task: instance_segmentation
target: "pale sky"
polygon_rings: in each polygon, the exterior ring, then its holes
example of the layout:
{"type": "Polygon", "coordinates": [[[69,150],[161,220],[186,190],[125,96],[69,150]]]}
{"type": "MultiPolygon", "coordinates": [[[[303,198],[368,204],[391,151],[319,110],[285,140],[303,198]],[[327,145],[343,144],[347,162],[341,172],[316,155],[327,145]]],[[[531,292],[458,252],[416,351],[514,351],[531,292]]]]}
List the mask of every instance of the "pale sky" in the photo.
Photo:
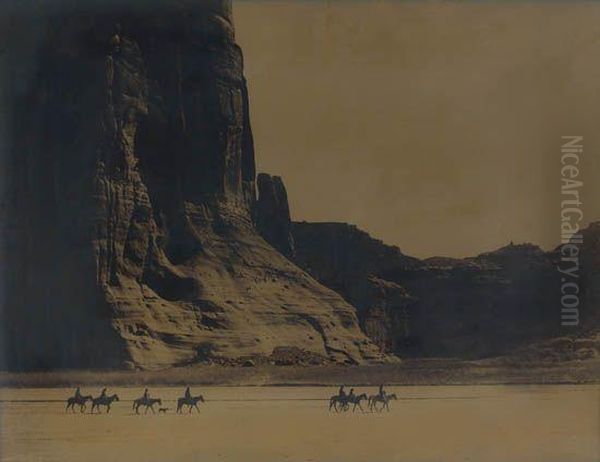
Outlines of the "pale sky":
{"type": "Polygon", "coordinates": [[[435,255],[470,256],[513,242],[534,242],[547,249],[558,243],[560,228],[560,135],[584,135],[584,152],[581,159],[585,221],[600,220],[600,157],[600,4],[569,2],[466,2],[236,1],[233,6],[237,36],[245,55],[245,70],[250,90],[250,103],[258,170],[282,176],[287,187],[293,219],[312,221],[342,221],[352,223],[390,244],[398,245],[405,253],[421,257],[435,255]]]}

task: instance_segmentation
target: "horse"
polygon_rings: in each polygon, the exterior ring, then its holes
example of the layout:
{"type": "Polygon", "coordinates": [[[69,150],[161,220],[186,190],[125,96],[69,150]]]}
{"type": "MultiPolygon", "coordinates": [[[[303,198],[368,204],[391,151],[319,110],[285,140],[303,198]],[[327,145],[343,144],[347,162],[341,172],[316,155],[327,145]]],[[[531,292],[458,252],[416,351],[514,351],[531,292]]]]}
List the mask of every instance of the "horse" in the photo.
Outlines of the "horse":
{"type": "Polygon", "coordinates": [[[364,409],[362,408],[361,401],[368,399],[367,395],[364,393],[360,395],[349,395],[345,396],[337,395],[332,396],[329,401],[329,412],[334,408],[336,412],[349,410],[349,405],[353,403],[353,413],[357,406],[364,412],[364,409]],[[341,407],[338,410],[338,405],[341,407]]]}
{"type": "Polygon", "coordinates": [[[353,408],[352,411],[355,412],[357,405],[363,413],[364,411],[363,407],[362,409],[361,401],[363,400],[367,400],[368,398],[366,394],[367,393],[363,393],[359,395],[350,395],[346,398],[343,410],[348,410],[349,408],[349,404],[353,404],[353,408]]]}
{"type": "Polygon", "coordinates": [[[133,404],[132,409],[136,411],[136,414],[139,414],[139,406],[145,406],[145,414],[150,408],[155,415],[155,411],[153,407],[155,404],[162,405],[162,400],[157,398],[146,398],[142,397],[134,400],[133,404]]]}
{"type": "Polygon", "coordinates": [[[65,410],[66,413],[70,408],[74,414],[75,411],[74,407],[76,404],[80,406],[80,412],[85,412],[86,408],[86,403],[89,399],[90,402],[93,399],[91,395],[90,395],[78,397],[75,396],[68,398],[67,403],[65,410]]]}
{"type": "Polygon", "coordinates": [[[347,396],[339,395],[332,395],[329,401],[329,411],[331,412],[332,409],[335,409],[336,412],[339,412],[338,405],[339,403],[343,408],[346,404],[347,396]]]}
{"type": "Polygon", "coordinates": [[[176,412],[180,414],[183,404],[189,406],[189,414],[194,407],[200,413],[197,403],[199,402],[206,403],[202,395],[198,395],[200,396],[195,396],[187,398],[185,397],[179,398],[177,402],[177,408],[176,412]]]}
{"type": "Polygon", "coordinates": [[[94,413],[94,409],[97,408],[100,413],[100,406],[107,406],[107,413],[109,413],[111,404],[115,401],[119,401],[119,397],[115,394],[114,394],[110,396],[101,396],[92,399],[92,404],[91,413],[94,413]]]}
{"type": "Polygon", "coordinates": [[[369,397],[369,402],[368,406],[371,411],[375,410],[380,413],[385,407],[389,413],[389,400],[397,400],[397,395],[393,393],[391,394],[386,394],[382,396],[381,394],[373,395],[369,397]],[[381,409],[377,409],[376,403],[381,402],[383,405],[381,409]]]}
{"type": "Polygon", "coordinates": [[[133,401],[132,410],[134,410],[139,414],[138,408],[146,401],[146,398],[142,397],[137,399],[136,399],[133,401]]]}

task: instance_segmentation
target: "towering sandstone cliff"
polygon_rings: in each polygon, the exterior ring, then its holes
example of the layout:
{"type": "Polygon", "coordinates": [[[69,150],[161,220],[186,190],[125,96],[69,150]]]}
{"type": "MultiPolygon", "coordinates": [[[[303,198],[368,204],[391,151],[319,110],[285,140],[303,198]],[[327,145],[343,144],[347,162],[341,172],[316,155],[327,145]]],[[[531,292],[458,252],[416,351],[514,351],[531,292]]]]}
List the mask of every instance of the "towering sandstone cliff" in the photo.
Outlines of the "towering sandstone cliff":
{"type": "Polygon", "coordinates": [[[165,2],[165,8],[62,11],[47,19],[48,29],[39,57],[39,72],[25,98],[16,105],[14,143],[11,156],[5,253],[11,270],[5,283],[10,289],[4,301],[8,356],[12,368],[132,366],[150,368],[205,361],[234,362],[249,356],[267,358],[282,348],[299,352],[315,361],[363,362],[382,358],[377,347],[360,331],[354,308],[333,291],[321,285],[270,246],[257,233],[253,217],[266,217],[256,212],[254,156],[247,87],[242,71],[242,52],[235,42],[230,0],[210,0],[192,8],[183,2],[165,2]]]}

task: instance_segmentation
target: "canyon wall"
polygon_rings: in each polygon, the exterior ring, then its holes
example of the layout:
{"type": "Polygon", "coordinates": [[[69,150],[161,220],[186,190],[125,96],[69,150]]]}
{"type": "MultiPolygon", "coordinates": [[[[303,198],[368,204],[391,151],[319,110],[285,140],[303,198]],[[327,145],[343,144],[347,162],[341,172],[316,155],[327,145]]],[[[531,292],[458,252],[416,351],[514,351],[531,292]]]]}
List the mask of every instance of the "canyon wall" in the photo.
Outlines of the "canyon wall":
{"type": "Polygon", "coordinates": [[[579,325],[571,328],[561,325],[561,275],[558,271],[560,256],[559,249],[546,253],[533,244],[513,244],[470,258],[458,259],[441,257],[418,259],[404,254],[397,248],[373,238],[355,226],[343,223],[326,223],[290,222],[287,207],[279,205],[270,209],[271,223],[277,223],[276,229],[263,231],[264,237],[277,245],[285,234],[277,231],[290,228],[294,245],[293,260],[322,283],[337,292],[356,308],[362,329],[383,351],[405,357],[448,357],[475,358],[510,354],[538,344],[545,357],[552,357],[547,340],[565,336],[580,337],[597,345],[589,351],[576,348],[570,353],[562,348],[557,356],[575,358],[600,352],[600,302],[598,288],[600,281],[600,226],[597,222],[585,229],[579,268],[581,297],[579,325]]]}
{"type": "MultiPolygon", "coordinates": [[[[19,45],[29,25],[36,25],[38,47],[27,55],[32,62],[27,71],[11,68],[10,149],[2,161],[2,326],[0,366],[19,369],[127,367],[152,369],[197,363],[240,364],[319,364],[330,362],[354,364],[391,360],[381,352],[404,356],[452,356],[471,358],[505,354],[534,343],[565,334],[560,325],[560,276],[556,269],[559,251],[545,252],[530,244],[511,245],[469,259],[416,259],[344,223],[292,223],[285,187],[280,177],[256,173],[247,84],[243,74],[243,54],[235,41],[231,1],[209,0],[201,2],[150,2],[145,7],[117,1],[91,8],[50,8],[34,20],[15,17],[12,26],[22,34],[9,42],[10,64],[26,60],[19,45]]],[[[581,333],[600,327],[600,225],[587,228],[581,252],[581,333]]]]}
{"type": "Polygon", "coordinates": [[[356,307],[363,329],[385,351],[403,356],[424,357],[443,356],[469,358],[504,355],[543,339],[571,335],[580,336],[593,335],[600,327],[600,304],[598,295],[600,234],[599,224],[593,224],[584,231],[584,244],[581,248],[579,325],[571,328],[561,325],[561,275],[557,270],[560,258],[559,249],[547,253],[532,244],[514,244],[470,258],[461,259],[445,258],[414,259],[403,254],[395,247],[386,245],[353,226],[341,223],[302,223],[293,223],[293,234],[296,245],[296,262],[324,284],[335,290],[356,307]]]}
{"type": "Polygon", "coordinates": [[[73,367],[123,367],[158,368],[202,362],[234,364],[249,360],[276,361],[287,354],[293,361],[357,363],[382,360],[379,350],[360,330],[354,308],[333,291],[321,285],[274,249],[256,232],[257,203],[255,195],[255,161],[242,52],[235,42],[231,1],[207,1],[195,6],[181,2],[132,8],[124,4],[93,10],[53,10],[44,20],[43,41],[36,58],[37,70],[30,86],[14,104],[13,144],[7,164],[11,172],[3,244],[9,273],[6,277],[8,292],[3,299],[8,366],[14,369],[73,367]]]}
{"type": "Polygon", "coordinates": [[[292,232],[292,227],[287,192],[281,177],[260,173],[257,178],[258,196],[256,207],[256,222],[257,228],[261,235],[281,253],[287,257],[293,259],[295,252],[295,247],[292,232]]]}

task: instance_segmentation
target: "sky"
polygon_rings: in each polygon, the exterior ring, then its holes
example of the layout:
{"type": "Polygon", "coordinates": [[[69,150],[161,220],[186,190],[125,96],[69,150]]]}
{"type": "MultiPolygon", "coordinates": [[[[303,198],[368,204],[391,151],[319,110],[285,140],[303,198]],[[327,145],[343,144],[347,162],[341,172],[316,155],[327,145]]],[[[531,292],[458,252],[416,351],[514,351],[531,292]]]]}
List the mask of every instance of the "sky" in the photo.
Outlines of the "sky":
{"type": "Polygon", "coordinates": [[[237,39],[244,52],[258,171],[283,176],[294,221],[341,221],[353,224],[412,256],[470,256],[514,242],[533,242],[548,250],[558,244],[560,236],[561,136],[582,134],[584,148],[580,158],[584,223],[600,220],[600,135],[600,3],[497,1],[493,2],[269,1],[233,1],[237,39]]]}

